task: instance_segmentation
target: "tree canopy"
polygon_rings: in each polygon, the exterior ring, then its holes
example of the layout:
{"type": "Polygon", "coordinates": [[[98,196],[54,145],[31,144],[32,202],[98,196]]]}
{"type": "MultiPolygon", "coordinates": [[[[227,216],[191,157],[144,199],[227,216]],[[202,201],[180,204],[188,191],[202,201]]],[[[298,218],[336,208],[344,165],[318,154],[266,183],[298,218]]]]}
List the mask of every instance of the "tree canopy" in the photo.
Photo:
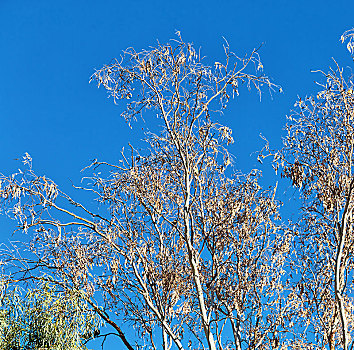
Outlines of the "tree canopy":
{"type": "MultiPolygon", "coordinates": [[[[316,97],[299,99],[286,127],[283,149],[272,151],[268,142],[258,158],[273,156],[273,166],[298,189],[302,200],[298,221],[290,223],[281,218],[281,202],[277,199],[276,185],[263,189],[259,180],[261,173],[257,169],[245,174],[234,168],[234,159],[228,150],[233,141],[231,129],[219,122],[230,100],[237,97],[241,89],[255,90],[258,94],[279,89],[264,73],[257,49],[241,57],[231,51],[228,44],[224,44],[225,61],[207,65],[200,53],[177,32],[177,39],[139,52],[132,48],[123,52],[122,56],[96,71],[91,80],[104,87],[117,104],[126,103],[122,116],[132,126],[142,116],[147,124],[157,118],[162,124],[159,131],[145,133],[145,149],[139,149],[131,144],[116,165],[96,160],[85,170],[91,172],[79,188],[93,194],[100,207],[97,211],[61,191],[55,182],[33,170],[31,157],[27,154],[22,158],[26,167],[14,175],[0,177],[1,209],[18,221],[20,230],[33,233],[33,241],[25,246],[26,258],[18,253],[20,248],[3,252],[3,263],[11,272],[10,280],[20,283],[29,280],[50,282],[62,293],[73,293],[80,309],[110,325],[127,349],[285,349],[348,349],[353,347],[353,207],[354,94],[352,77],[346,79],[340,66],[324,75],[325,81],[316,97]],[[126,332],[127,326],[134,326],[137,338],[126,332]]],[[[349,30],[342,36],[352,54],[352,34],[349,30]]],[[[56,304],[49,300],[47,316],[56,304]]]]}
{"type": "Polygon", "coordinates": [[[72,292],[64,293],[58,292],[54,286],[47,283],[39,284],[35,289],[28,289],[26,292],[17,287],[13,288],[9,286],[3,285],[3,293],[0,304],[0,348],[6,350],[42,350],[46,349],[57,350],[71,349],[76,350],[86,350],[85,342],[96,335],[98,335],[99,329],[102,324],[96,314],[92,312],[82,298],[72,292]]]}

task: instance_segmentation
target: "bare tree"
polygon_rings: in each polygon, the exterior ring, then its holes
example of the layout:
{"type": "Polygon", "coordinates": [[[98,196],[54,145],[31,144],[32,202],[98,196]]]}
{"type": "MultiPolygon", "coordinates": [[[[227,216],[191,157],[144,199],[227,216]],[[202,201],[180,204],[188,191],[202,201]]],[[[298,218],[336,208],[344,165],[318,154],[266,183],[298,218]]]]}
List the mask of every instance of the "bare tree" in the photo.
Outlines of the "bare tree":
{"type": "Polygon", "coordinates": [[[294,230],[295,236],[296,257],[293,262],[294,289],[290,296],[298,304],[295,325],[296,342],[301,348],[322,349],[326,346],[330,349],[353,349],[354,324],[353,275],[354,262],[353,257],[354,249],[353,220],[354,198],[354,156],[354,99],[352,78],[345,79],[341,68],[335,62],[336,68],[327,73],[322,72],[325,82],[320,85],[322,90],[316,96],[297,100],[296,109],[288,119],[283,149],[276,154],[275,164],[282,168],[282,176],[291,179],[293,186],[298,187],[302,203],[302,212],[294,230]]]}
{"type": "Polygon", "coordinates": [[[258,183],[259,171],[244,175],[233,171],[230,166],[233,160],[226,147],[233,142],[230,129],[216,121],[230,100],[243,85],[261,92],[263,87],[276,88],[264,74],[256,49],[248,56],[238,57],[225,45],[225,61],[208,67],[190,43],[185,43],[179,35],[177,40],[139,52],[129,49],[119,58],[96,72],[91,79],[105,87],[116,103],[125,98],[129,102],[122,116],[129,122],[143,114],[145,121],[156,117],[163,124],[160,133],[146,135],[146,149],[140,152],[131,145],[129,154],[122,152],[122,159],[118,165],[94,161],[90,168],[110,169],[106,177],[99,172],[87,178],[84,189],[93,192],[100,204],[100,210],[95,213],[59,190],[56,184],[46,177],[36,175],[32,169],[30,156],[26,155],[27,170],[11,176],[2,176],[0,192],[3,207],[19,221],[23,231],[34,230],[35,236],[28,248],[32,256],[20,259],[9,253],[5,263],[11,265],[13,279],[43,278],[49,275],[61,288],[79,290],[85,299],[103,320],[113,326],[127,348],[172,349],[274,349],[287,342],[284,333],[288,326],[290,304],[286,302],[284,260],[290,249],[291,238],[283,228],[278,213],[279,203],[274,199],[275,189],[262,190],[258,183]],[[129,341],[119,325],[132,323],[139,335],[139,342],[129,341]]]}

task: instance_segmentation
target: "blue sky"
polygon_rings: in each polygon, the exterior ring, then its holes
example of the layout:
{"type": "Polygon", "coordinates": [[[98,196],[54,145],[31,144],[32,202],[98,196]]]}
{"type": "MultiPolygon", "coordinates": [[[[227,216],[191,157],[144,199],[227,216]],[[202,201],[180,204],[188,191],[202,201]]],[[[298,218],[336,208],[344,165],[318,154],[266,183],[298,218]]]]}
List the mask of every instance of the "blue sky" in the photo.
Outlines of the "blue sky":
{"type": "MultiPolygon", "coordinates": [[[[21,165],[15,159],[27,152],[34,158],[34,170],[49,177],[71,192],[69,179],[78,182],[81,175],[79,171],[94,158],[114,162],[119,158],[121,148],[129,143],[135,144],[140,137],[139,127],[130,129],[120,117],[120,108],[107,98],[105,91],[88,82],[95,68],[99,68],[129,46],[141,49],[155,44],[157,39],[162,43],[173,37],[176,30],[182,31],[183,40],[192,42],[201,49],[210,65],[221,57],[224,36],[234,51],[243,54],[264,43],[260,52],[266,73],[284,89],[283,94],[264,95],[261,104],[255,92],[243,91],[238,99],[232,102],[222,121],[233,129],[236,142],[230,150],[237,156],[236,166],[245,172],[258,165],[251,153],[261,148],[260,133],[264,134],[275,147],[279,147],[286,114],[290,111],[298,95],[303,96],[315,93],[317,88],[313,81],[321,77],[310,70],[318,69],[327,70],[334,58],[343,66],[350,65],[352,61],[344,45],[339,42],[340,34],[353,26],[354,1],[279,1],[209,1],[173,1],[152,0],[148,1],[78,0],[74,1],[22,0],[0,0],[0,168],[0,173],[9,174],[21,165]]],[[[12,227],[2,215],[0,221],[0,241],[8,241],[12,227]]]]}

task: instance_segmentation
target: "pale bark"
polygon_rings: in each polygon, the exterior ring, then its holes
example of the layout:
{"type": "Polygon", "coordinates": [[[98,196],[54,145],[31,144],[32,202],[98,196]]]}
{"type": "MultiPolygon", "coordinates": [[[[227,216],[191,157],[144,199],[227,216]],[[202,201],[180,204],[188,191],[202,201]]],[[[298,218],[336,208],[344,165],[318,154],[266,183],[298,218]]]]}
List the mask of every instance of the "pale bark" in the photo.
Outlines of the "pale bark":
{"type": "Polygon", "coordinates": [[[351,196],[354,184],[354,179],[352,179],[349,188],[349,192],[347,197],[343,214],[341,224],[338,224],[338,230],[339,242],[337,250],[335,268],[335,291],[342,327],[343,349],[348,350],[349,342],[348,325],[342,291],[345,287],[344,283],[344,278],[343,273],[345,269],[345,262],[343,258],[343,252],[346,239],[348,219],[349,211],[353,209],[350,207],[352,200],[351,196]]]}

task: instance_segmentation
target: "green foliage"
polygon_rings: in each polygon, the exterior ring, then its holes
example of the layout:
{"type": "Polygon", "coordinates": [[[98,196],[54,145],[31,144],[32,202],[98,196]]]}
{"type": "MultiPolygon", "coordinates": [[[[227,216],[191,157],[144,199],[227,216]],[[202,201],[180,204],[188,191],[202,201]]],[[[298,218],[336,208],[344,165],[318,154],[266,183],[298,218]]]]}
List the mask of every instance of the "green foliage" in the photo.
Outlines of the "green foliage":
{"type": "Polygon", "coordinates": [[[79,350],[87,349],[85,344],[87,340],[97,335],[101,323],[96,315],[91,311],[86,302],[82,300],[78,294],[73,292],[62,292],[50,284],[46,283],[25,293],[17,287],[5,293],[0,302],[0,349],[5,350],[62,350],[66,349],[79,350]]]}

